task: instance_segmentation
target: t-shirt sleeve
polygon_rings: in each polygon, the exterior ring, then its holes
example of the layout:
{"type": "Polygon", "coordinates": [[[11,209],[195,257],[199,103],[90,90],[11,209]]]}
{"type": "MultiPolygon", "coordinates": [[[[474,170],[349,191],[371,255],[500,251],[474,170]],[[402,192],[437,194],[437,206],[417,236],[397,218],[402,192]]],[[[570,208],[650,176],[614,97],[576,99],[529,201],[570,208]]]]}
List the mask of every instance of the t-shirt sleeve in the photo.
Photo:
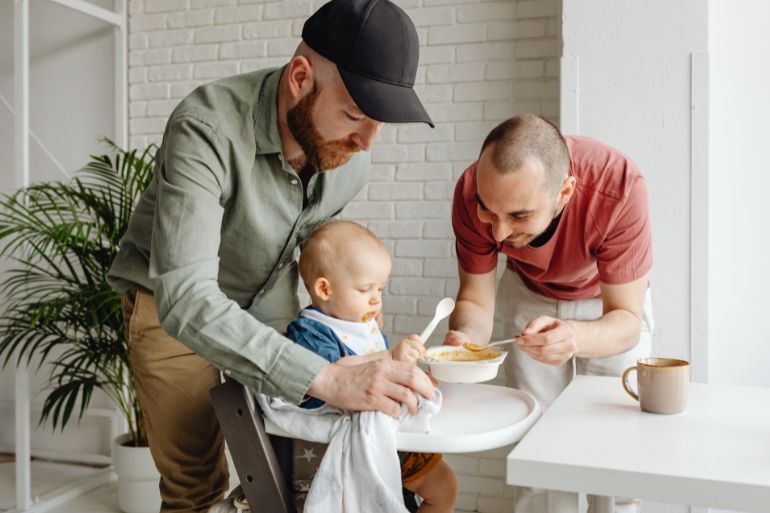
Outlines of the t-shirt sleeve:
{"type": "Polygon", "coordinates": [[[600,282],[610,284],[619,284],[628,283],[640,278],[649,272],[652,266],[652,239],[648,205],[648,191],[644,180],[640,175],[635,181],[628,194],[626,200],[619,208],[616,215],[611,219],[608,231],[604,241],[597,252],[597,264],[600,282]]]}
{"type": "Polygon", "coordinates": [[[477,217],[476,211],[475,184],[467,183],[468,180],[475,180],[475,163],[469,168],[465,171],[458,181],[454,194],[452,212],[452,224],[456,239],[456,251],[460,267],[466,272],[473,274],[485,274],[496,268],[498,256],[498,245],[482,232],[482,226],[477,217]]]}
{"type": "Polygon", "coordinates": [[[287,337],[296,343],[329,361],[333,363],[345,355],[345,351],[341,342],[332,329],[323,324],[308,318],[301,317],[291,322],[287,329],[287,337]]]}

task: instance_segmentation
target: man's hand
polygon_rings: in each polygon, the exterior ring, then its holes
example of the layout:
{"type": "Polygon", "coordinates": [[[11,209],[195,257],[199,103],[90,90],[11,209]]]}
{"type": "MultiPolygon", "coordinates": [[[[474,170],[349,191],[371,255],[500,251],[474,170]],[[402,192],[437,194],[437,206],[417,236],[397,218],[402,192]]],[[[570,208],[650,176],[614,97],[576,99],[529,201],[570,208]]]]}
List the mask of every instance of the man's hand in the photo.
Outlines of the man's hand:
{"type": "Polygon", "coordinates": [[[403,339],[394,346],[390,351],[391,356],[393,360],[414,364],[416,364],[417,360],[425,353],[425,346],[417,335],[412,335],[407,338],[403,339]]]}
{"type": "Polygon", "coordinates": [[[415,392],[431,400],[435,399],[433,385],[424,372],[415,365],[397,361],[382,359],[353,366],[344,366],[333,364],[328,365],[316,376],[307,393],[341,409],[357,411],[380,411],[397,418],[401,415],[401,403],[406,404],[410,413],[417,414],[418,402],[415,392]]]}
{"type": "Polygon", "coordinates": [[[444,345],[450,345],[457,346],[461,345],[465,343],[474,343],[467,334],[461,331],[457,330],[451,330],[447,332],[444,341],[444,345]]]}
{"type": "Polygon", "coordinates": [[[466,272],[460,266],[459,270],[460,286],[456,300],[456,304],[449,320],[449,331],[445,337],[444,345],[460,345],[464,343],[472,343],[481,344],[488,340],[492,333],[494,316],[496,283],[496,273],[494,269],[484,274],[474,274],[466,272]]]}
{"type": "Polygon", "coordinates": [[[518,347],[534,359],[545,364],[556,366],[563,364],[575,355],[578,350],[576,333],[573,325],[566,321],[545,316],[540,316],[529,323],[518,340],[518,347]]]}

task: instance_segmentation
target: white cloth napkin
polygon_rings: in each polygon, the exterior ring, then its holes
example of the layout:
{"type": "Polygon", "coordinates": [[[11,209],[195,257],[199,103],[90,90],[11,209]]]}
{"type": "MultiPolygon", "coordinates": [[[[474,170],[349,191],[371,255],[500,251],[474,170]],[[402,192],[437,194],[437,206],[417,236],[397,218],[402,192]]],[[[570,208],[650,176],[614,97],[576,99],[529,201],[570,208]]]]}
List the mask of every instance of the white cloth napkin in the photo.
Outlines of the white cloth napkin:
{"type": "Polygon", "coordinates": [[[305,504],[305,513],[355,513],[371,511],[387,513],[407,513],[403,500],[400,466],[396,446],[396,434],[398,430],[427,433],[430,429],[428,420],[440,410],[442,399],[440,391],[436,390],[436,398],[433,402],[419,396],[419,409],[417,415],[411,416],[403,405],[401,418],[397,420],[382,412],[344,412],[327,404],[315,410],[307,410],[285,402],[281,399],[257,394],[256,398],[266,417],[287,433],[296,438],[329,444],[309,491],[305,504]]]}

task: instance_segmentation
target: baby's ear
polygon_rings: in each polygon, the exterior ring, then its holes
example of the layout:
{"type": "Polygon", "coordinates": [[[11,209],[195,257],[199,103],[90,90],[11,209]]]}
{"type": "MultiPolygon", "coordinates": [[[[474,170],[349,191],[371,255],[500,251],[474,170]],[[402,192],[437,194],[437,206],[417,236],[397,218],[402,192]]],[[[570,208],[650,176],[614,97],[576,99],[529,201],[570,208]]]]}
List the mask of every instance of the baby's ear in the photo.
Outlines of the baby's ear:
{"type": "Polygon", "coordinates": [[[329,280],[323,277],[316,278],[313,288],[316,296],[320,299],[324,301],[328,301],[332,293],[330,284],[329,280]]]}

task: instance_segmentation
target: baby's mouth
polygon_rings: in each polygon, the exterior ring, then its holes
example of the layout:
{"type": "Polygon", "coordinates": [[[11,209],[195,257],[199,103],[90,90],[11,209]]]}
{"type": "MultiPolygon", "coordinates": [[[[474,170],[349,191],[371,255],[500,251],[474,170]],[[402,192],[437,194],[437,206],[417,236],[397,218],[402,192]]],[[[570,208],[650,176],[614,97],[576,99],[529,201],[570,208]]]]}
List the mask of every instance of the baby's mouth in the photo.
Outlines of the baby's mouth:
{"type": "Polygon", "coordinates": [[[367,322],[373,318],[378,314],[378,311],[372,311],[365,314],[364,314],[362,318],[362,322],[367,322]]]}

